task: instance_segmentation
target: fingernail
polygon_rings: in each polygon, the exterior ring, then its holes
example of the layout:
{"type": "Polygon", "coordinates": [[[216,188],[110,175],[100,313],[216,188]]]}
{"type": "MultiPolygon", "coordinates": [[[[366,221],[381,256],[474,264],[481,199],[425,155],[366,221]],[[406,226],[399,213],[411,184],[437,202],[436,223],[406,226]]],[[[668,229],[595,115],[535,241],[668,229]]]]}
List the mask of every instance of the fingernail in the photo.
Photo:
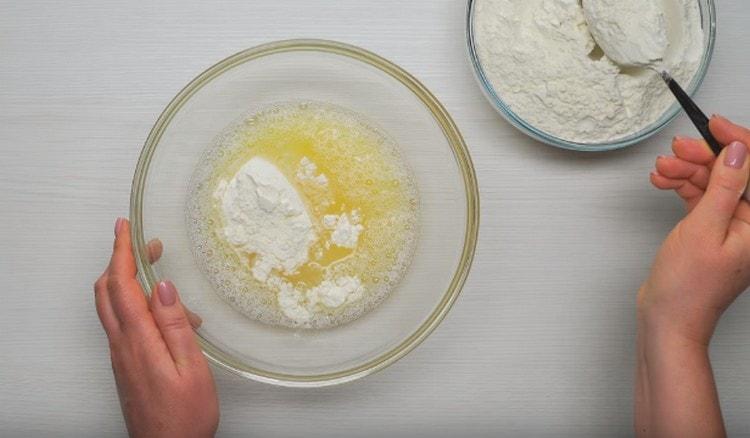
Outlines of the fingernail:
{"type": "Polygon", "coordinates": [[[121,229],[124,222],[124,218],[120,217],[118,217],[115,224],[115,228],[114,231],[116,237],[119,233],[121,229]]]}
{"type": "Polygon", "coordinates": [[[748,153],[747,147],[742,143],[736,141],[727,146],[727,152],[725,156],[724,162],[726,166],[737,169],[740,169],[744,166],[748,153]]]}
{"type": "Polygon", "coordinates": [[[161,304],[165,306],[169,306],[173,305],[176,301],[176,297],[177,293],[175,286],[169,281],[161,281],[158,285],[158,297],[161,304]]]}
{"type": "Polygon", "coordinates": [[[195,313],[186,308],[185,310],[188,316],[188,319],[192,327],[195,329],[199,328],[202,325],[203,321],[201,317],[195,313]]]}

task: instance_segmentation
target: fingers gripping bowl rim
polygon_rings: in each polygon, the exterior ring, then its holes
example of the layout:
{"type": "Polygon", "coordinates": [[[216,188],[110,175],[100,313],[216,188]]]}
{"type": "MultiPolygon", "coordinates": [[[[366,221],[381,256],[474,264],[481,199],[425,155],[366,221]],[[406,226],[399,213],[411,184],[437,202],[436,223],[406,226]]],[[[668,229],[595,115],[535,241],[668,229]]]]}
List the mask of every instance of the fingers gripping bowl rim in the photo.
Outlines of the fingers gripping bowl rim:
{"type": "MultiPolygon", "coordinates": [[[[461,246],[456,252],[460,255],[445,290],[428,315],[416,328],[386,351],[368,359],[331,372],[305,374],[284,372],[244,362],[211,341],[201,328],[197,333],[197,338],[206,357],[217,366],[247,378],[277,385],[297,387],[320,387],[348,382],[376,372],[395,362],[420,344],[441,322],[457,298],[469,272],[476,246],[479,222],[479,198],[475,172],[465,143],[457,127],[443,106],[419,81],[396,65],[368,51],[342,43],[322,40],[287,40],[265,44],[240,52],[221,61],[203,72],[176,95],[157,120],[145,143],[136,168],[131,193],[131,213],[133,245],[137,263],[139,280],[146,291],[151,291],[160,279],[155,268],[148,263],[145,244],[147,232],[144,228],[144,204],[153,158],[165,132],[176,117],[197,93],[208,84],[239,66],[279,55],[300,54],[341,57],[346,63],[375,70],[417,101],[431,117],[448,146],[460,179],[462,202],[465,206],[461,246]]],[[[169,243],[165,242],[165,254],[170,252],[169,243]]],[[[199,313],[201,309],[192,309],[199,313]]]]}
{"type": "MultiPolygon", "coordinates": [[[[466,30],[465,35],[469,59],[477,82],[485,97],[496,111],[510,124],[531,138],[551,146],[569,150],[588,152],[602,152],[620,149],[635,145],[657,134],[673,121],[680,113],[682,109],[676,101],[658,120],[640,131],[626,137],[607,142],[595,143],[583,143],[566,140],[547,133],[531,124],[515,113],[494,88],[488,78],[477,51],[475,39],[474,20],[475,6],[478,0],[468,0],[466,12],[466,30]]],[[[700,64],[690,84],[684,84],[689,95],[693,97],[703,83],[713,56],[716,37],[716,9],[714,0],[696,0],[700,8],[701,22],[704,32],[704,48],[700,64]]]]}

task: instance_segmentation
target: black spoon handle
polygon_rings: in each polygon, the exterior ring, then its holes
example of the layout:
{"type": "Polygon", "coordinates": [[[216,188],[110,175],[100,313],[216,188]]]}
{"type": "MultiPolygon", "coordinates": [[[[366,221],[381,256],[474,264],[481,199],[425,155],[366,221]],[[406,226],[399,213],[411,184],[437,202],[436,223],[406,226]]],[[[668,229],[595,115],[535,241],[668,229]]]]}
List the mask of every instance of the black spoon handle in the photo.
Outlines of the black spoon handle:
{"type": "Polygon", "coordinates": [[[708,144],[715,155],[719,155],[723,147],[715,138],[710,131],[709,126],[709,119],[689,96],[676,81],[672,78],[670,74],[665,71],[661,73],[661,76],[677,99],[680,104],[708,144]]]}

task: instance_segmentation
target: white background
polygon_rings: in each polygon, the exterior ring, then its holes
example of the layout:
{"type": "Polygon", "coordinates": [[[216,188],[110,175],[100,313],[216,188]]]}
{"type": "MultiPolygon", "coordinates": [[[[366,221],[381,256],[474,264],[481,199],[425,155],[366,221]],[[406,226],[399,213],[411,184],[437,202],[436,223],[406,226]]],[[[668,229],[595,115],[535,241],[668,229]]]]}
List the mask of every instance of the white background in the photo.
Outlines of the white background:
{"type": "MultiPolygon", "coordinates": [[[[464,0],[258,1],[60,1],[0,0],[0,322],[0,434],[6,436],[100,436],[125,434],[110,368],[107,343],[94,312],[92,284],[108,260],[115,216],[127,214],[131,178],[140,149],[153,122],[174,93],[205,68],[239,50],[272,40],[300,37],[337,39],[367,48],[399,64],[423,81],[447,107],[465,136],[477,170],[482,198],[482,223],[476,261],[464,292],[444,323],[423,345],[389,369],[355,383],[321,390],[288,390],[250,382],[216,370],[222,413],[219,435],[290,436],[631,436],[635,294],[659,242],[683,212],[675,197],[650,189],[647,176],[657,155],[668,152],[671,135],[696,133],[684,116],[651,141],[624,151],[595,155],[559,151],[530,141],[503,121],[483,98],[471,74],[464,42],[464,0]]],[[[707,109],[749,124],[750,73],[749,40],[750,4],[741,0],[719,1],[719,32],[716,55],[698,102],[707,109]]],[[[726,421],[734,437],[750,432],[750,296],[737,302],[721,322],[712,350],[726,421]]]]}

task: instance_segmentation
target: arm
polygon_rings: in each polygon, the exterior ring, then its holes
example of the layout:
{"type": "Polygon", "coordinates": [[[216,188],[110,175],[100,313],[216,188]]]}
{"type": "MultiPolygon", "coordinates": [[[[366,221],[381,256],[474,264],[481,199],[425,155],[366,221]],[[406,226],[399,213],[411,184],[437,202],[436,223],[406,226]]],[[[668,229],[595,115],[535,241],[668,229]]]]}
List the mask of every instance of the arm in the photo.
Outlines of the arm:
{"type": "Polygon", "coordinates": [[[719,402],[708,353],[707,345],[700,344],[660,326],[659,321],[641,313],[638,319],[636,393],[636,428],[638,436],[675,437],[720,437],[726,435],[723,424],[719,402]]]}
{"type": "Polygon", "coordinates": [[[675,190],[685,201],[689,213],[667,237],[655,259],[650,275],[638,293],[638,313],[637,363],[635,397],[635,427],[639,437],[722,437],[726,435],[709,357],[708,346],[721,315],[750,284],[750,204],[742,200],[750,175],[750,160],[747,146],[750,142],[750,131],[719,117],[713,117],[710,128],[719,141],[728,145],[716,160],[703,141],[676,138],[672,146],[677,157],[659,157],[656,170],[650,178],[658,188],[675,190]]]}

